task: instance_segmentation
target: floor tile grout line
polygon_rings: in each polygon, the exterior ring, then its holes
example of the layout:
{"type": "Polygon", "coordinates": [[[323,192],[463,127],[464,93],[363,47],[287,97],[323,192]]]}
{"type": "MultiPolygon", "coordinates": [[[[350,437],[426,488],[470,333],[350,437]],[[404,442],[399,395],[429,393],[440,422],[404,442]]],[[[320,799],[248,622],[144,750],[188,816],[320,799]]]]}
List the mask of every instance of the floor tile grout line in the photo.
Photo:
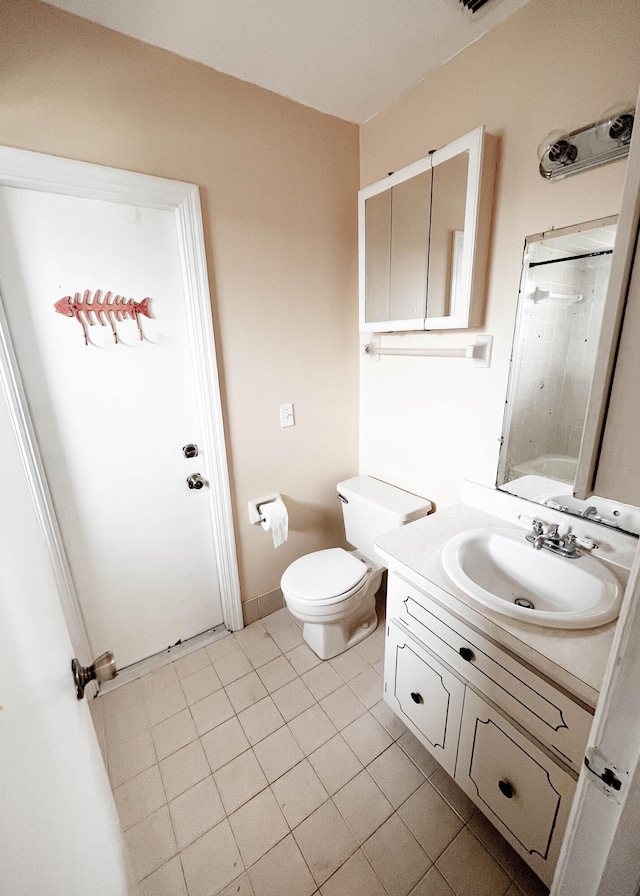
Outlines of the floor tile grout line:
{"type": "MultiPolygon", "coordinates": [[[[176,853],[175,853],[166,861],[169,861],[176,856],[180,856],[183,851],[194,843],[203,837],[224,820],[228,821],[231,830],[237,847],[240,854],[242,858],[242,853],[240,849],[240,845],[237,840],[233,827],[230,822],[230,817],[244,805],[251,800],[247,800],[247,801],[239,806],[230,813],[225,812],[225,818],[223,819],[215,825],[214,825],[206,831],[201,833],[201,834],[188,844],[187,844],[181,849],[177,849],[176,853]]],[[[294,834],[295,830],[311,816],[307,816],[307,817],[299,822],[296,826],[292,828],[291,826],[287,821],[288,830],[287,834],[282,837],[277,843],[272,845],[271,849],[275,848],[276,845],[286,838],[290,834],[294,834]]],[[[333,795],[328,795],[327,799],[323,801],[320,805],[313,810],[316,811],[328,802],[331,801],[334,807],[343,819],[349,828],[349,826],[347,821],[344,817],[333,799],[333,795]]],[[[162,805],[167,805],[169,814],[170,821],[171,823],[175,841],[177,846],[178,839],[175,828],[174,820],[168,805],[169,801],[166,798],[166,791],[164,791],[164,784],[163,786],[163,791],[165,794],[165,803],[162,805]]],[[[272,794],[277,803],[277,799],[273,793],[272,786],[275,782],[271,782],[264,788],[256,794],[255,794],[249,799],[252,799],[262,793],[267,789],[271,790],[272,794]]],[[[244,869],[242,873],[245,871],[247,871],[262,858],[265,856],[261,856],[257,861],[251,864],[253,865],[248,866],[244,863],[244,859],[242,860],[243,862],[244,869]]],[[[356,852],[363,847],[364,843],[359,843],[354,833],[354,838],[358,844],[358,846],[355,852],[356,852]]],[[[150,872],[150,874],[145,876],[146,878],[158,870],[159,867],[163,867],[161,865],[157,868],[150,872]]],[[[356,853],[352,853],[345,861],[344,864],[356,853]]],[[[366,769],[363,768],[362,770],[356,773],[355,777],[366,769]]],[[[385,822],[382,822],[375,830],[377,830],[385,822]]],[[[344,786],[352,780],[354,779],[352,778],[342,786],[344,786]]],[[[304,761],[304,759],[308,758],[306,755],[300,762],[304,761]]],[[[319,885],[322,886],[327,881],[324,881],[319,885]]],[[[152,812],[144,817],[149,817],[150,814],[154,814],[152,812]]],[[[160,806],[159,808],[152,811],[159,811],[160,806]]],[[[374,831],[369,836],[373,836],[374,831]]],[[[335,873],[340,869],[336,869],[336,872],[332,872],[335,873]]],[[[251,746],[249,749],[253,749],[251,746]]],[[[214,779],[214,785],[215,783],[215,777],[214,779]]],[[[387,818],[385,821],[389,819],[387,818]]],[[[269,852],[270,850],[266,851],[269,852]]],[[[267,853],[263,854],[266,855],[267,853]]],[[[184,867],[183,872],[184,874],[184,867]]],[[[295,834],[294,837],[295,840],[295,834]]],[[[303,856],[304,859],[304,853],[303,856]]],[[[244,751],[247,752],[249,751],[244,751]]],[[[292,769],[288,770],[289,771],[292,769]]],[[[212,775],[213,777],[213,772],[212,775]]],[[[279,776],[282,777],[284,776],[279,776]]],[[[193,785],[196,786],[198,785],[193,785]]],[[[286,822],[286,817],[285,820],[286,822]]],[[[306,858],[305,861],[306,863],[306,858]]],[[[162,863],[165,864],[167,863],[162,863]]],[[[308,867],[308,862],[307,865],[308,867]]],[[[310,870],[311,873],[311,869],[310,870]]]]}
{"type": "MultiPolygon", "coordinates": [[[[277,841],[277,843],[272,845],[270,849],[266,853],[253,863],[251,864],[253,865],[247,866],[244,862],[244,858],[243,861],[244,869],[242,873],[241,871],[241,874],[249,871],[249,869],[259,861],[266,855],[273,849],[288,836],[290,835],[288,834],[293,834],[297,827],[300,827],[298,826],[304,822],[301,821],[295,828],[291,828],[290,825],[288,825],[289,829],[287,833],[281,840],[277,841]]],[[[359,842],[355,836],[355,834],[352,830],[352,833],[354,833],[354,838],[355,838],[358,845],[356,850],[349,856],[345,859],[345,862],[336,869],[335,870],[332,874],[335,874],[342,866],[343,865],[351,858],[352,858],[355,853],[363,848],[364,844],[366,841],[364,841],[361,843],[359,842]]],[[[329,796],[327,800],[326,800],[320,805],[322,806],[323,805],[330,800],[331,800],[334,806],[339,813],[340,813],[341,817],[344,817],[335,803],[335,802],[333,799],[333,797],[329,796]]],[[[230,825],[234,838],[234,842],[235,842],[239,852],[241,856],[242,854],[240,850],[240,846],[235,836],[235,832],[233,831],[233,827],[234,826],[230,825]]],[[[369,837],[367,837],[367,840],[372,836],[374,835],[375,831],[376,831],[386,822],[382,822],[375,830],[370,833],[369,837]]],[[[205,834],[209,832],[208,831],[204,832],[200,835],[201,837],[206,835],[205,834]]],[[[226,819],[229,820],[230,815],[225,815],[226,819]]],[[[195,839],[192,843],[197,841],[200,837],[196,838],[195,839]]],[[[325,881],[324,881],[319,885],[321,886],[325,883],[327,882],[325,881]]],[[[344,820],[348,827],[348,823],[344,818],[344,820]]],[[[313,811],[317,811],[318,807],[319,808],[321,807],[319,806],[313,811]]],[[[430,857],[429,858],[433,865],[433,859],[432,861],[430,857]]],[[[268,785],[269,789],[271,789],[271,785],[268,785]]],[[[391,816],[384,820],[387,821],[391,816]]],[[[181,850],[179,850],[178,854],[183,851],[181,850]]],[[[175,828],[174,830],[174,837],[175,835],[175,828]]],[[[303,856],[303,860],[304,858],[304,854],[302,854],[303,856]]],[[[189,845],[191,845],[192,844],[187,844],[187,846],[189,845]]],[[[307,864],[307,868],[308,867],[308,863],[305,864],[307,864]]],[[[295,839],[295,835],[294,834],[294,839],[295,839]]],[[[311,869],[308,870],[311,872],[311,869]]],[[[305,863],[306,861],[306,859],[305,858],[305,863]]],[[[343,785],[346,786],[346,785],[347,784],[343,785]]],[[[186,848],[186,845],[185,847],[183,848],[186,848]]],[[[174,856],[170,857],[173,858],[173,857],[174,856]]],[[[316,879],[314,878],[313,878],[314,880],[316,879]]],[[[236,811],[238,810],[233,810],[236,811]]]]}
{"type": "MultiPolygon", "coordinates": [[[[399,742],[400,739],[405,732],[404,731],[399,734],[393,734],[389,731],[386,728],[378,719],[377,721],[386,732],[391,739],[391,743],[378,756],[366,763],[361,763],[362,768],[351,777],[348,781],[343,783],[340,789],[333,794],[329,794],[325,800],[318,806],[311,813],[301,820],[300,820],[293,828],[285,816],[285,821],[287,825],[288,832],[275,844],[272,845],[269,850],[265,853],[251,865],[247,867],[241,854],[239,844],[236,838],[235,833],[230,825],[233,835],[234,842],[241,856],[244,870],[240,872],[240,874],[236,876],[236,879],[246,872],[265,857],[273,849],[291,834],[293,835],[295,830],[316,811],[330,800],[335,809],[344,821],[348,828],[353,834],[358,847],[350,854],[338,868],[333,871],[331,877],[339,871],[358,851],[362,850],[366,840],[361,843],[359,841],[345,817],[341,813],[334,799],[337,793],[339,793],[342,788],[347,786],[354,778],[364,770],[369,768],[372,762],[389,749],[390,746],[397,744],[401,749],[403,753],[413,764],[419,771],[425,781],[429,781],[439,795],[452,809],[461,820],[463,823],[463,827],[461,831],[466,827],[478,843],[496,863],[505,875],[508,880],[507,890],[512,884],[519,888],[519,884],[515,878],[503,864],[498,857],[480,838],[469,825],[473,817],[473,814],[467,819],[461,816],[459,812],[455,808],[448,800],[444,793],[443,794],[431,779],[433,776],[439,770],[438,766],[428,775],[424,772],[413,758],[405,747],[405,745],[399,742]]],[[[375,668],[375,664],[371,662],[368,657],[362,657],[367,664],[364,670],[355,676],[351,676],[351,678],[347,678],[335,669],[332,667],[333,671],[337,672],[341,682],[337,687],[335,687],[325,695],[319,698],[314,694],[312,693],[313,702],[310,706],[288,719],[282,717],[283,724],[278,727],[274,732],[271,732],[258,740],[247,748],[251,750],[259,765],[262,768],[256,755],[254,748],[260,743],[276,731],[280,731],[285,726],[293,735],[296,741],[299,745],[302,751],[302,758],[281,775],[272,781],[269,781],[266,786],[259,791],[250,798],[251,799],[258,795],[268,788],[279,806],[277,799],[273,790],[273,786],[279,780],[299,765],[304,761],[308,761],[310,756],[318,749],[328,742],[326,739],[324,742],[308,752],[306,749],[295,736],[295,734],[290,727],[290,722],[297,718],[309,709],[313,708],[314,706],[318,706],[322,709],[322,700],[324,700],[340,688],[345,684],[350,687],[350,689],[362,704],[364,708],[363,712],[357,717],[355,721],[366,713],[370,713],[373,715],[372,710],[383,701],[378,701],[370,706],[367,706],[362,700],[357,692],[350,686],[350,681],[362,674],[369,669],[374,669],[377,675],[379,672],[375,668]]],[[[202,837],[209,833],[216,825],[213,826],[196,838],[189,844],[181,849],[177,849],[177,839],[174,821],[169,806],[170,801],[168,798],[164,780],[160,771],[160,760],[157,753],[156,743],[151,730],[156,726],[151,726],[149,723],[149,717],[144,694],[143,694],[142,699],[144,715],[147,723],[147,729],[150,733],[151,741],[153,749],[153,754],[155,758],[155,764],[158,770],[160,777],[163,796],[164,794],[164,802],[160,808],[163,808],[166,804],[171,824],[171,827],[177,851],[168,859],[165,861],[172,861],[176,856],[180,857],[183,876],[186,886],[186,878],[182,862],[181,855],[184,850],[193,843],[197,842],[202,837]]],[[[273,700],[273,695],[283,688],[297,680],[300,680],[304,683],[303,677],[305,672],[299,673],[285,652],[281,650],[281,649],[269,631],[263,627],[263,629],[275,644],[278,649],[279,653],[266,662],[256,666],[248,653],[243,646],[241,642],[238,643],[238,646],[249,661],[251,666],[252,672],[257,672],[259,678],[260,675],[258,670],[274,660],[284,657],[292,668],[295,675],[292,679],[279,687],[274,689],[273,691],[268,691],[267,696],[273,700]]],[[[189,704],[184,686],[182,685],[183,680],[190,677],[190,675],[196,674],[206,668],[206,666],[196,671],[196,672],[182,678],[178,675],[177,668],[175,669],[177,679],[180,684],[180,689],[185,699],[191,720],[195,723],[195,719],[191,710],[191,706],[194,704],[189,704]]],[[[393,803],[392,806],[393,810],[389,816],[368,835],[367,840],[374,835],[377,830],[391,818],[396,814],[402,822],[402,818],[398,814],[402,806],[414,794],[410,794],[405,800],[396,807],[393,803]]],[[[342,732],[351,722],[341,728],[334,724],[332,718],[331,721],[334,725],[335,731],[328,740],[330,740],[340,734],[342,737],[342,732]]],[[[211,777],[217,791],[217,786],[214,772],[211,767],[206,751],[205,756],[207,759],[207,765],[210,774],[205,777],[211,777]]],[[[201,733],[196,729],[197,732],[195,740],[199,743],[201,748],[203,749],[202,742],[202,738],[209,731],[201,733]]],[[[228,682],[225,684],[221,684],[221,686],[211,693],[215,693],[219,690],[223,689],[228,700],[227,687],[234,682],[228,682]]],[[[215,663],[207,651],[207,665],[213,667],[215,672],[215,663]]],[[[438,859],[432,860],[430,856],[428,856],[429,860],[437,869],[439,873],[444,875],[437,865],[438,859]]],[[[227,813],[226,808],[224,818],[220,820],[217,824],[221,824],[225,819],[228,823],[231,813],[227,813]]],[[[231,718],[236,718],[241,726],[243,726],[238,718],[239,712],[234,709],[234,714],[231,718]]],[[[163,760],[174,754],[185,747],[184,746],[173,751],[165,757],[163,757],[163,760]]],[[[375,779],[373,779],[376,786],[385,797],[386,799],[386,795],[375,779]]],[[[105,743],[105,761],[108,765],[108,750],[105,743]]],[[[178,713],[174,713],[155,724],[161,724],[162,721],[166,721],[173,715],[178,713]]],[[[247,800],[233,811],[236,811],[251,800],[247,800]]],[[[321,884],[315,884],[319,891],[326,881],[321,884]]],[[[303,854],[306,867],[311,871],[309,867],[309,864],[303,854]]],[[[255,643],[258,639],[245,642],[248,644],[255,643]]],[[[151,874],[158,870],[164,863],[163,863],[151,872],[151,874]]],[[[102,718],[103,724],[106,717],[102,714],[102,718]]],[[[252,705],[260,701],[254,701],[254,703],[250,704],[248,708],[252,705]]],[[[199,782],[196,782],[192,787],[196,787],[199,782]]],[[[177,662],[176,659],[169,664],[173,664],[177,662]]],[[[187,788],[186,791],[182,791],[182,793],[186,792],[192,788],[187,788]]],[[[215,726],[209,730],[213,730],[219,726],[215,726]]],[[[451,843],[453,843],[456,838],[452,839],[451,843]]],[[[182,794],[177,794],[175,798],[176,798],[182,794]]],[[[183,708],[177,711],[182,712],[183,708]]],[[[153,813],[148,813],[146,817],[153,813]]],[[[445,847],[443,852],[449,847],[445,847]]],[[[315,879],[312,874],[313,881],[315,881],[315,879]]],[[[206,651],[206,648],[200,648],[202,649],[206,651]]],[[[460,835],[459,831],[456,836],[460,835]]],[[[368,775],[372,775],[370,771],[368,775]]],[[[125,780],[132,780],[130,778],[125,780]]],[[[160,811],[157,809],[153,811],[160,811]]],[[[194,742],[193,740],[188,743],[194,742]]],[[[370,863],[367,864],[371,867],[370,863]]],[[[148,696],[154,696],[152,694],[148,696]]],[[[207,699],[205,697],[201,699],[207,699]]],[[[106,740],[106,734],[105,736],[105,742],[106,740]]],[[[146,875],[147,878],[150,875],[146,875]]],[[[327,878],[328,881],[331,878],[327,878]]],[[[241,678],[245,676],[240,676],[241,678]]]]}
{"type": "MultiPolygon", "coordinates": [[[[283,724],[273,731],[253,743],[246,749],[254,749],[257,745],[261,743],[273,734],[285,727],[287,727],[291,732],[295,739],[295,732],[291,731],[290,722],[295,720],[295,718],[298,718],[298,715],[302,715],[307,710],[303,710],[302,712],[288,720],[288,721],[283,719],[283,724]]],[[[193,740],[188,743],[178,748],[165,756],[161,758],[158,756],[157,751],[155,747],[155,743],[152,736],[152,744],[154,747],[155,764],[159,767],[161,762],[165,761],[167,759],[171,756],[183,749],[191,743],[193,743],[193,740]]],[[[203,736],[204,736],[211,731],[215,730],[215,728],[220,726],[215,726],[207,731],[197,735],[197,736],[194,740],[198,740],[201,742],[203,736]]],[[[338,734],[341,734],[343,729],[337,729],[336,727],[336,731],[327,739],[322,743],[326,743],[338,734]]],[[[319,744],[318,747],[313,750],[309,753],[304,753],[304,758],[308,758],[311,754],[321,747],[324,744],[319,744]]],[[[158,724],[162,724],[162,721],[166,721],[173,716],[170,716],[158,723],[158,724]]],[[[303,746],[296,737],[296,741],[300,746],[304,750],[303,746]]],[[[180,712],[184,712],[183,708],[173,715],[177,715],[180,712]]],[[[123,783],[127,783],[132,778],[127,778],[123,783]]],[[[235,713],[235,717],[238,718],[239,713],[235,713]]],[[[213,769],[211,769],[211,774],[215,774],[213,769]]],[[[144,772],[147,769],[143,769],[140,773],[144,772]]],[[[312,706],[307,708],[309,709],[313,708],[312,706]]],[[[219,771],[221,769],[216,769],[215,771],[219,771]]],[[[121,784],[116,786],[118,787],[122,786],[121,784]]],[[[154,726],[149,729],[151,731],[154,726]]],[[[316,701],[317,704],[321,701],[316,701]]],[[[228,719],[224,721],[231,721],[228,719]]],[[[241,724],[240,720],[238,719],[239,723],[241,724]]],[[[223,722],[219,724],[225,724],[223,722]]],[[[225,763],[226,766],[229,763],[225,763]]],[[[166,802],[169,802],[168,798],[166,802]]],[[[135,775],[131,777],[136,777],[135,775]]],[[[369,710],[365,710],[365,712],[369,710]]],[[[225,766],[221,766],[221,768],[225,766]]],[[[297,765],[298,763],[294,764],[297,765]]],[[[164,783],[163,788],[164,790],[164,783]]],[[[237,754],[240,755],[242,754],[237,754]]],[[[165,793],[166,795],[166,790],[165,793]]]]}
{"type": "MultiPolygon", "coordinates": [[[[198,740],[201,744],[202,738],[202,737],[214,730],[215,730],[216,727],[221,727],[219,726],[215,726],[211,729],[209,729],[201,734],[197,734],[196,738],[194,740],[190,741],[186,744],[183,745],[165,756],[161,758],[158,756],[156,747],[155,742],[153,738],[153,735],[151,733],[152,745],[154,749],[155,763],[153,763],[159,767],[157,768],[160,768],[160,764],[170,757],[171,756],[183,749],[191,743],[192,743],[196,740],[198,740]]],[[[253,750],[257,745],[261,743],[265,740],[270,736],[285,727],[287,727],[289,731],[290,730],[300,747],[304,752],[304,748],[305,749],[303,745],[298,739],[295,734],[296,733],[292,731],[290,727],[290,722],[296,719],[300,715],[301,715],[308,710],[303,710],[303,711],[289,720],[284,720],[283,718],[283,724],[278,727],[278,728],[266,735],[264,737],[252,744],[250,743],[249,747],[244,751],[242,751],[243,753],[248,751],[249,749],[253,750]]],[[[330,740],[332,739],[339,734],[342,735],[342,731],[345,729],[338,729],[337,726],[333,726],[337,728],[336,729],[334,733],[322,743],[308,753],[304,753],[303,759],[306,758],[308,759],[310,755],[312,755],[315,751],[321,747],[330,740]]],[[[230,763],[225,763],[224,765],[214,771],[209,764],[209,767],[211,775],[213,775],[222,768],[224,768],[224,766],[229,764],[230,763]]],[[[129,781],[133,779],[132,778],[137,776],[138,775],[134,775],[124,781],[120,784],[115,786],[117,787],[115,788],[123,786],[121,784],[125,784],[129,781]]],[[[235,717],[238,718],[238,721],[241,726],[243,725],[238,717],[239,713],[235,713],[235,717]]],[[[167,720],[173,716],[170,716],[166,718],[168,719],[163,719],[161,722],[157,723],[158,725],[165,721],[169,721],[167,720]]],[[[172,715],[176,715],[184,711],[184,708],[175,713],[172,715]]],[[[164,780],[163,783],[163,791],[166,797],[166,790],[164,786],[164,780]]],[[[362,714],[363,716],[366,712],[371,711],[366,708],[362,714]]],[[[152,732],[153,727],[157,727],[155,726],[150,726],[148,730],[152,732]]],[[[142,774],[143,772],[147,770],[148,769],[143,769],[142,771],[137,774],[142,774]]],[[[294,768],[295,766],[299,764],[300,763],[296,763],[290,768],[294,768]]],[[[166,803],[169,803],[170,801],[167,797],[166,799],[166,803]]],[[[315,701],[316,704],[320,704],[320,701],[315,701]]],[[[230,719],[234,717],[233,716],[231,718],[224,721],[230,721],[230,719]]],[[[306,708],[309,709],[313,708],[313,706],[306,708]]],[[[354,721],[357,721],[358,716],[354,721]]],[[[291,769],[286,770],[290,772],[291,769]]],[[[185,707],[188,709],[191,707],[185,707]]],[[[223,722],[219,724],[224,724],[224,722],[223,722]]],[[[229,762],[230,762],[234,760],[229,760],[229,762]]],[[[163,780],[162,777],[161,775],[161,780],[163,780]]],[[[239,755],[237,756],[241,755],[243,754],[237,754],[239,755]]],[[[343,727],[347,727],[349,726],[345,726],[343,727]]],[[[205,755],[206,757],[206,753],[205,751],[205,755]]],[[[304,760],[300,760],[300,762],[302,761],[304,760]]],[[[148,768],[151,767],[150,765],[148,768]]]]}
{"type": "Polygon", "coordinates": [[[437,864],[444,853],[463,832],[466,829],[501,869],[508,879],[507,887],[503,894],[497,894],[497,896],[504,896],[511,886],[513,884],[520,889],[519,885],[515,879],[504,866],[496,854],[491,851],[474,832],[469,826],[473,815],[465,824],[439,856],[433,863],[438,869],[439,873],[445,878],[453,890],[453,883],[450,882],[445,873],[437,864]]]}

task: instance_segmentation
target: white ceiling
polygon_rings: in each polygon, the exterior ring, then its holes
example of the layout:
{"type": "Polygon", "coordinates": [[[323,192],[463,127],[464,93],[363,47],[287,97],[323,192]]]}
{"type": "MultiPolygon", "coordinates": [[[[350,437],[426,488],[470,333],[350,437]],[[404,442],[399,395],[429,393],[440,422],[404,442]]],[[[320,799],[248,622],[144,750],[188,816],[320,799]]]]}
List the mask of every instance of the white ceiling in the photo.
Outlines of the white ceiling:
{"type": "Polygon", "coordinates": [[[78,0],[49,0],[51,5],[260,86],[311,107],[352,122],[363,123],[432,71],[514,12],[529,0],[489,0],[486,6],[473,15],[456,0],[80,0],[78,0]]]}

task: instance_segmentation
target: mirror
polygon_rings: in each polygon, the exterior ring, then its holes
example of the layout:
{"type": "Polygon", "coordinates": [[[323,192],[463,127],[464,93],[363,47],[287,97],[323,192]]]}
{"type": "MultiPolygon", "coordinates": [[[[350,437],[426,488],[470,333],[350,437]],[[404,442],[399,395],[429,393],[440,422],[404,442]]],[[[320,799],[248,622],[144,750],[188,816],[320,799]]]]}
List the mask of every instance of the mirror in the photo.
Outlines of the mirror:
{"type": "Polygon", "coordinates": [[[365,276],[368,301],[366,311],[367,320],[381,320],[390,319],[389,289],[390,279],[390,253],[388,248],[391,240],[391,191],[386,191],[370,198],[366,203],[366,219],[367,223],[365,276]]]}
{"type": "Polygon", "coordinates": [[[463,152],[448,159],[433,169],[433,198],[431,214],[431,245],[429,269],[428,297],[426,315],[428,319],[450,316],[458,316],[462,313],[464,297],[462,271],[466,202],[466,188],[469,166],[469,152],[463,152]]]}
{"type": "Polygon", "coordinates": [[[391,211],[392,215],[390,265],[390,310],[389,319],[410,319],[424,317],[427,287],[428,256],[424,248],[429,244],[430,221],[429,213],[431,186],[431,171],[426,171],[393,187],[391,191],[391,211]]]}
{"type": "Polygon", "coordinates": [[[636,534],[640,533],[640,510],[595,496],[584,502],[573,497],[573,487],[595,363],[615,238],[617,217],[612,217],[528,237],[525,241],[524,256],[496,486],[512,494],[636,534]]]}
{"type": "Polygon", "coordinates": [[[426,314],[430,228],[430,217],[432,173],[428,168],[365,200],[365,257],[366,295],[365,322],[388,321],[404,321],[408,328],[415,325],[421,328],[426,314]]]}
{"type": "Polygon", "coordinates": [[[383,332],[463,328],[479,324],[481,312],[478,300],[483,289],[495,160],[496,140],[480,128],[359,192],[360,332],[383,332]]]}

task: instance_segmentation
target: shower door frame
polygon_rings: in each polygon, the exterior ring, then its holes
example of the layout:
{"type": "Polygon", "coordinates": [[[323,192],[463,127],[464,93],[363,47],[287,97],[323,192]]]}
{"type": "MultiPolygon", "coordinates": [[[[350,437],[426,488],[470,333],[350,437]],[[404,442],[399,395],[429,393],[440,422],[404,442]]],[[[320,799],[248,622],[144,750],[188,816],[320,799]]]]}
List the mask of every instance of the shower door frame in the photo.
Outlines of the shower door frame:
{"type": "MultiPolygon", "coordinates": [[[[243,621],[225,440],[199,191],[197,185],[8,147],[0,147],[0,185],[112,202],[174,212],[190,345],[192,355],[203,446],[210,460],[208,496],[224,624],[231,631],[243,628],[243,621]]],[[[54,569],[58,592],[73,646],[81,662],[88,665],[93,661],[86,629],[38,446],[9,330],[5,308],[0,294],[0,383],[5,393],[32,497],[54,569]]]]}

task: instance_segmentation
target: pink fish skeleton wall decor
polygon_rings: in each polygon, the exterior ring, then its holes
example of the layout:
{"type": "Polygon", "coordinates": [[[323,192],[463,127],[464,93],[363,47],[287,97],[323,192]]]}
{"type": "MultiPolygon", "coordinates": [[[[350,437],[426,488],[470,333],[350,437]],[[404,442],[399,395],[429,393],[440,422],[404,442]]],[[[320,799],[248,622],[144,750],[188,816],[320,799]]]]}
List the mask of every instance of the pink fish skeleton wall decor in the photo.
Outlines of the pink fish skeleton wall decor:
{"type": "Polygon", "coordinates": [[[96,290],[91,301],[89,290],[85,290],[81,300],[80,295],[77,291],[73,298],[69,295],[55,302],[54,307],[56,312],[68,317],[73,317],[80,323],[83,330],[85,345],[89,344],[86,324],[93,326],[96,321],[102,326],[110,325],[112,330],[115,343],[118,344],[118,337],[115,327],[115,321],[121,321],[127,317],[136,321],[140,340],[144,338],[139,318],[141,315],[151,318],[148,306],[149,301],[148,297],[139,302],[116,295],[111,299],[112,294],[109,290],[101,299],[101,290],[96,290]]]}

